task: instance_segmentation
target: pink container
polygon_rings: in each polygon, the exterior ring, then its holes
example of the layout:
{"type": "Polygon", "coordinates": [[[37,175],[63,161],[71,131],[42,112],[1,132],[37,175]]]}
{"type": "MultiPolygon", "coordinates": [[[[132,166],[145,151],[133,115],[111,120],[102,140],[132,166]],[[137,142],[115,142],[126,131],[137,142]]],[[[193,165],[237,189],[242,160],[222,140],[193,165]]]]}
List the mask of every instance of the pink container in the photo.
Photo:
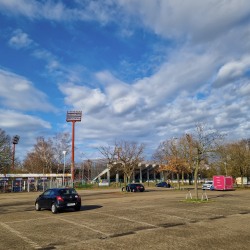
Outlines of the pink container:
{"type": "Polygon", "coordinates": [[[215,189],[218,190],[233,190],[233,181],[232,176],[213,176],[213,184],[215,189]]]}

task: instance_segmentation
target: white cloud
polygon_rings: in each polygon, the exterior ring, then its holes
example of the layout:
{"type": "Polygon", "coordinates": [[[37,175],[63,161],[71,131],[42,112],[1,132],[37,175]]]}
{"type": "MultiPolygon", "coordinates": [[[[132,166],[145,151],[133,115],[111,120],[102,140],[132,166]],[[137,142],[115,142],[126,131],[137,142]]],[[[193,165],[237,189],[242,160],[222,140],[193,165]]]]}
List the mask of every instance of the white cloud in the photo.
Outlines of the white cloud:
{"type": "MultiPolygon", "coordinates": [[[[75,8],[69,8],[61,2],[48,1],[44,1],[14,0],[0,0],[0,11],[8,15],[22,15],[27,17],[30,19],[46,19],[56,21],[61,21],[84,20],[97,20],[105,24],[110,19],[109,15],[112,15],[112,11],[109,7],[109,1],[102,2],[88,1],[75,1],[75,8]]],[[[110,1],[111,5],[114,4],[110,1]]]]}
{"type": "Polygon", "coordinates": [[[28,132],[29,131],[33,131],[43,129],[50,129],[52,128],[49,122],[47,122],[37,117],[32,116],[23,114],[12,110],[8,110],[0,109],[0,127],[4,129],[13,130],[24,131],[28,132]]]}
{"type": "Polygon", "coordinates": [[[50,112],[51,111],[56,113],[57,109],[48,103],[46,94],[40,91],[34,87],[34,84],[25,78],[5,70],[0,70],[0,97],[2,98],[1,102],[5,107],[13,109],[21,110],[25,111],[26,110],[38,110],[46,112],[50,112]]]}
{"type": "Polygon", "coordinates": [[[12,110],[8,110],[0,109],[0,128],[6,131],[11,137],[14,135],[19,135],[20,137],[19,143],[16,147],[16,156],[22,159],[26,156],[26,151],[31,149],[35,143],[35,139],[43,134],[43,131],[49,130],[52,128],[50,123],[41,119],[41,118],[33,116],[20,113],[12,110]]]}
{"type": "Polygon", "coordinates": [[[33,42],[31,39],[29,39],[27,34],[22,32],[22,30],[20,29],[16,29],[18,30],[13,31],[13,35],[15,36],[12,36],[8,43],[10,46],[16,49],[25,48],[29,47],[33,42]]]}
{"type": "Polygon", "coordinates": [[[220,87],[226,84],[228,84],[239,79],[243,77],[247,77],[245,75],[246,72],[250,71],[250,55],[244,55],[244,57],[240,60],[235,61],[231,61],[222,66],[219,71],[217,77],[216,81],[214,82],[214,86],[216,87],[220,87]]]}
{"type": "MultiPolygon", "coordinates": [[[[38,19],[44,19],[56,21],[96,20],[103,24],[113,22],[119,25],[118,33],[127,39],[136,33],[136,28],[141,27],[147,35],[158,34],[157,39],[163,38],[163,44],[167,44],[162,53],[161,63],[154,61],[152,74],[139,78],[137,74],[130,84],[119,79],[119,72],[115,72],[116,78],[105,69],[95,74],[97,80],[100,85],[96,86],[92,83],[92,88],[84,86],[81,75],[72,67],[63,65],[62,60],[47,50],[41,49],[34,51],[33,56],[47,62],[46,68],[53,76],[60,77],[59,89],[65,96],[65,104],[83,112],[82,122],[76,126],[80,131],[78,140],[112,140],[116,138],[151,141],[155,145],[159,140],[186,132],[190,132],[193,127],[195,121],[206,121],[236,137],[248,133],[250,121],[248,111],[250,107],[248,100],[250,93],[250,87],[247,74],[250,66],[250,58],[249,54],[250,44],[249,20],[250,6],[247,0],[232,1],[228,0],[215,0],[191,1],[173,0],[166,1],[136,0],[74,1],[70,9],[60,1],[1,0],[0,5],[0,11],[8,15],[23,15],[33,20],[38,19]]],[[[6,106],[23,110],[42,110],[48,110],[52,107],[46,102],[46,96],[41,92],[35,89],[28,80],[15,75],[10,76],[0,71],[0,93],[6,106]],[[7,87],[7,79],[14,92],[14,99],[7,87]],[[24,92],[25,99],[20,106],[20,99],[24,92]]],[[[11,38],[10,45],[23,47],[28,46],[32,43],[24,32],[11,38]]],[[[127,70],[131,72],[137,72],[141,65],[133,62],[127,70]]],[[[123,57],[120,62],[122,67],[127,64],[123,57]]],[[[146,65],[151,69],[151,64],[147,60],[146,65]]],[[[153,57],[158,54],[155,49],[153,57]]]]}
{"type": "Polygon", "coordinates": [[[249,2],[246,0],[235,1],[225,0],[224,1],[218,0],[205,0],[201,1],[191,0],[187,1],[177,0],[167,0],[169,1],[161,0],[157,1],[145,0],[118,0],[118,2],[122,8],[132,15],[139,17],[143,21],[144,25],[151,28],[155,33],[166,37],[181,36],[192,36],[198,39],[210,39],[221,33],[229,30],[236,24],[248,17],[250,10],[249,2]]]}
{"type": "Polygon", "coordinates": [[[70,9],[67,5],[60,1],[50,1],[8,0],[2,0],[0,3],[0,11],[7,15],[22,15],[32,19],[46,19],[54,21],[98,21],[104,25],[109,22],[113,22],[121,26],[121,36],[131,36],[134,32],[130,27],[145,27],[151,29],[155,34],[170,38],[178,37],[191,38],[195,41],[209,41],[230,31],[236,26],[245,22],[250,12],[250,6],[248,0],[240,0],[236,1],[224,0],[205,0],[201,1],[191,0],[187,1],[177,0],[160,0],[156,1],[146,0],[133,0],[83,1],[75,0],[70,9]]]}
{"type": "MultiPolygon", "coordinates": [[[[6,14],[10,14],[23,15],[31,19],[39,19],[43,18],[58,21],[87,20],[97,20],[104,24],[111,21],[126,25],[129,19],[135,21],[137,18],[137,25],[143,24],[151,29],[157,34],[168,37],[179,36],[193,36],[197,39],[210,39],[215,36],[232,28],[232,26],[244,20],[249,15],[250,9],[248,0],[231,1],[229,0],[205,0],[201,1],[191,0],[187,1],[177,0],[161,0],[157,1],[145,0],[120,0],[98,1],[74,1],[73,7],[69,8],[61,2],[47,1],[9,0],[2,0],[0,3],[0,10],[6,14]]],[[[133,33],[129,32],[129,35],[133,33]]]]}
{"type": "Polygon", "coordinates": [[[16,49],[25,48],[30,46],[33,41],[30,39],[29,39],[27,34],[22,32],[22,30],[20,29],[18,29],[13,32],[13,35],[15,36],[12,36],[8,43],[10,46],[16,49]]]}
{"type": "Polygon", "coordinates": [[[105,94],[101,93],[100,89],[91,89],[87,87],[83,86],[78,86],[71,83],[67,84],[61,84],[60,83],[59,88],[64,95],[66,95],[65,102],[69,105],[75,106],[74,107],[79,110],[82,110],[84,114],[87,114],[93,112],[98,112],[103,108],[105,107],[106,101],[105,94]]]}

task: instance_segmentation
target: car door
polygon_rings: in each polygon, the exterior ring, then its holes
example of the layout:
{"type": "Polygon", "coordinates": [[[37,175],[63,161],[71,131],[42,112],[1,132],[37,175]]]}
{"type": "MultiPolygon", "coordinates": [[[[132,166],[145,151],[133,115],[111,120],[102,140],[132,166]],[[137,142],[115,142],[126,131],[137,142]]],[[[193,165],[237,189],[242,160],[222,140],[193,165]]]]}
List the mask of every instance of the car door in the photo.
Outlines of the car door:
{"type": "Polygon", "coordinates": [[[49,199],[51,190],[46,190],[43,195],[43,205],[44,203],[43,207],[46,208],[50,208],[49,203],[49,199]]]}
{"type": "Polygon", "coordinates": [[[40,207],[43,208],[45,207],[45,202],[44,193],[40,195],[39,194],[39,198],[38,202],[40,207]]]}
{"type": "Polygon", "coordinates": [[[56,197],[56,191],[52,189],[51,191],[50,189],[50,192],[47,198],[46,204],[47,202],[47,208],[51,208],[51,206],[56,197]]]}

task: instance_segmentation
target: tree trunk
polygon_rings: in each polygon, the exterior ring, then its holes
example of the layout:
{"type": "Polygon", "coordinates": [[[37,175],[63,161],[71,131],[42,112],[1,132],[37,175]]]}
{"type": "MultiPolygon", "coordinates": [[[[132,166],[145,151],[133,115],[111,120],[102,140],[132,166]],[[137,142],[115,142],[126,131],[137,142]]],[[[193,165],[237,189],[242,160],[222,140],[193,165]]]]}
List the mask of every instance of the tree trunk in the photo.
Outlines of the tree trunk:
{"type": "Polygon", "coordinates": [[[184,185],[184,171],[182,171],[182,185],[184,185]]]}
{"type": "Polygon", "coordinates": [[[127,182],[126,181],[127,177],[125,172],[124,174],[124,189],[126,192],[126,188],[127,182]]]}
{"type": "Polygon", "coordinates": [[[195,178],[195,199],[198,199],[198,194],[197,179],[198,175],[199,163],[199,152],[197,155],[197,167],[196,165],[194,180],[195,178]]]}
{"type": "Polygon", "coordinates": [[[179,176],[179,172],[177,172],[177,181],[178,189],[180,189],[180,183],[179,176]]]}
{"type": "Polygon", "coordinates": [[[242,188],[244,188],[243,181],[243,174],[241,174],[241,184],[242,188]]]}

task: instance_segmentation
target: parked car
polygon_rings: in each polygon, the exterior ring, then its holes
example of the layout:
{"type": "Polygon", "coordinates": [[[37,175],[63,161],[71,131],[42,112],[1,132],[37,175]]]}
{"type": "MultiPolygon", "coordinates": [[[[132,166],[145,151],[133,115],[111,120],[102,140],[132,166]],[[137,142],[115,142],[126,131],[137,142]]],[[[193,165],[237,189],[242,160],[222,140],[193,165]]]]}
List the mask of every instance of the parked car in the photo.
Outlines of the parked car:
{"type": "Polygon", "coordinates": [[[210,182],[206,182],[206,183],[202,185],[202,190],[214,190],[213,181],[208,181],[210,182]]]}
{"type": "MultiPolygon", "coordinates": [[[[126,187],[126,191],[129,192],[135,192],[139,191],[141,192],[145,191],[145,189],[143,185],[142,184],[138,184],[134,183],[132,184],[128,184],[126,187]]],[[[124,187],[123,186],[122,191],[124,191],[124,187]]]]}
{"type": "Polygon", "coordinates": [[[168,187],[168,184],[165,182],[161,182],[155,185],[158,187],[168,187]]]}
{"type": "Polygon", "coordinates": [[[81,198],[78,194],[75,189],[71,188],[52,188],[54,189],[49,189],[47,190],[36,199],[35,206],[36,211],[40,211],[42,207],[43,208],[47,209],[51,209],[52,213],[54,214],[61,210],[68,208],[73,208],[76,210],[74,211],[79,211],[81,208],[81,198]]]}

